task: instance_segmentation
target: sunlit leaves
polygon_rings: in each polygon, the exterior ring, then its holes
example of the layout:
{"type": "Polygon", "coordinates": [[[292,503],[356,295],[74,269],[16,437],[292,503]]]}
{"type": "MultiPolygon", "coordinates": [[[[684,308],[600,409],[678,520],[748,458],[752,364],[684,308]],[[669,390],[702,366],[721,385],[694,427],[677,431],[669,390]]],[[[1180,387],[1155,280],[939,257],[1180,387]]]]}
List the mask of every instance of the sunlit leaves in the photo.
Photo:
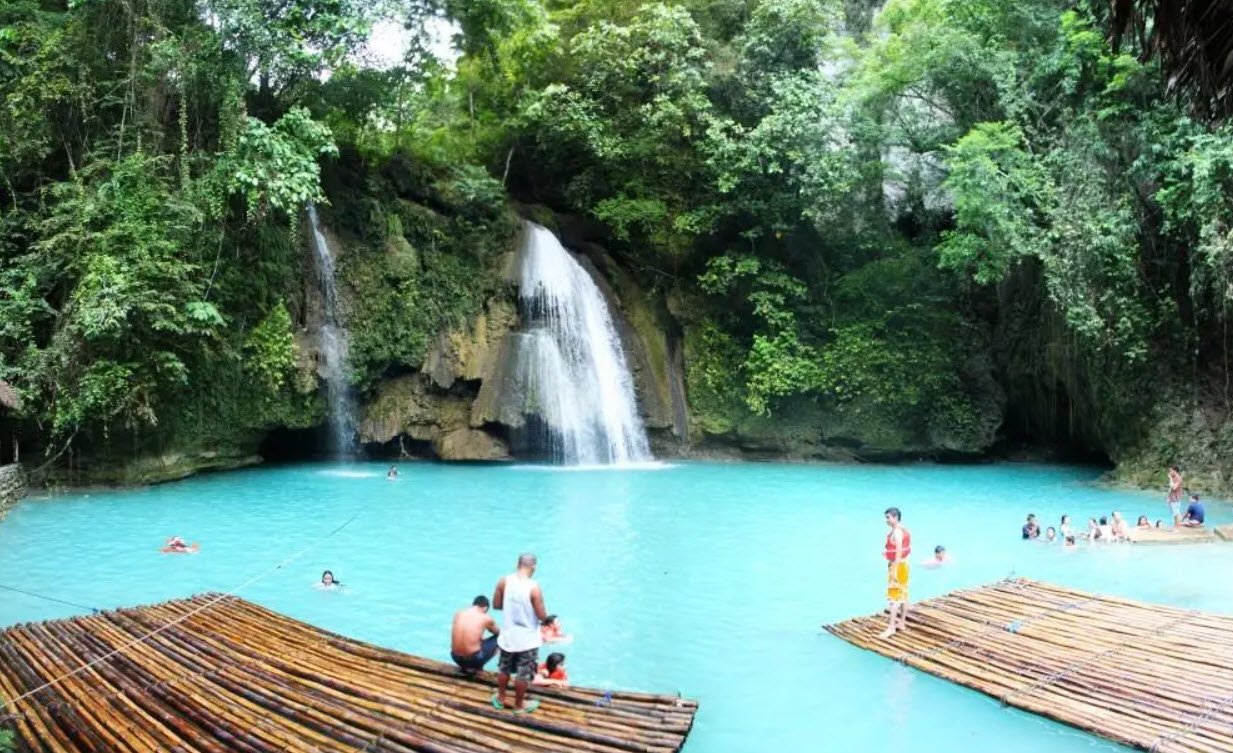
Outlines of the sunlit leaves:
{"type": "Polygon", "coordinates": [[[250,117],[234,148],[219,161],[218,168],[228,192],[242,196],[245,201],[250,219],[260,217],[272,210],[295,214],[305,203],[324,200],[319,183],[318,156],[338,154],[329,128],[313,119],[304,108],[293,108],[272,126],[250,117]]]}
{"type": "Polygon", "coordinates": [[[1029,155],[1023,150],[1023,135],[1016,126],[1005,123],[981,123],[947,150],[947,165],[950,172],[943,186],[952,194],[955,207],[955,229],[945,233],[938,248],[942,266],[966,271],[978,282],[985,284],[999,281],[1019,259],[1039,252],[1040,233],[1033,216],[1046,188],[1043,179],[1029,155]]]}

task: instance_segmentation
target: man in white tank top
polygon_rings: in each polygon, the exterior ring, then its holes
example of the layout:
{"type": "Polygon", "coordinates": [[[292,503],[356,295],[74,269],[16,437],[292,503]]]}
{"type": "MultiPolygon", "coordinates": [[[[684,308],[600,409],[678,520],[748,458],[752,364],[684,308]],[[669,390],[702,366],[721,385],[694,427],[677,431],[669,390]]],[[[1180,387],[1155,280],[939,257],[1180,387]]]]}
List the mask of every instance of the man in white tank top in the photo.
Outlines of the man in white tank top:
{"type": "Polygon", "coordinates": [[[538,701],[533,701],[523,707],[527,688],[534,678],[538,667],[538,649],[542,643],[540,627],[547,614],[539,585],[532,578],[538,562],[534,554],[525,553],[519,556],[517,571],[502,578],[497,584],[492,602],[493,608],[503,611],[503,622],[498,638],[498,645],[501,650],[497,691],[493,698],[494,708],[505,709],[507,686],[511,675],[515,675],[515,712],[529,713],[538,707],[538,701]]]}

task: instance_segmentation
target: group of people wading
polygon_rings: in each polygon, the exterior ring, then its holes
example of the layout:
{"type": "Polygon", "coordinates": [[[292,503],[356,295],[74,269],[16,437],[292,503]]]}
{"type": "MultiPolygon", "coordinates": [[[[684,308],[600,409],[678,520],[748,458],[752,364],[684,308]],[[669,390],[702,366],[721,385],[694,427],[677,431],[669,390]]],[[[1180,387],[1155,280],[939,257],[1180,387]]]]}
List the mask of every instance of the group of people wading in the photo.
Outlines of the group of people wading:
{"type": "Polygon", "coordinates": [[[550,654],[542,666],[538,661],[539,648],[545,643],[566,641],[568,637],[561,634],[556,616],[547,613],[541,588],[533,577],[538,562],[534,554],[524,553],[518,558],[517,571],[498,580],[491,602],[483,595],[475,597],[471,606],[458,611],[454,616],[451,633],[451,657],[463,672],[478,672],[499,650],[500,654],[496,690],[492,697],[492,705],[499,710],[507,708],[507,694],[510,678],[514,678],[514,703],[512,709],[515,713],[530,713],[538,707],[538,700],[527,700],[527,691],[530,684],[568,687],[564,655],[556,652],[550,654]],[[504,612],[500,628],[489,612],[489,607],[504,612]]]}

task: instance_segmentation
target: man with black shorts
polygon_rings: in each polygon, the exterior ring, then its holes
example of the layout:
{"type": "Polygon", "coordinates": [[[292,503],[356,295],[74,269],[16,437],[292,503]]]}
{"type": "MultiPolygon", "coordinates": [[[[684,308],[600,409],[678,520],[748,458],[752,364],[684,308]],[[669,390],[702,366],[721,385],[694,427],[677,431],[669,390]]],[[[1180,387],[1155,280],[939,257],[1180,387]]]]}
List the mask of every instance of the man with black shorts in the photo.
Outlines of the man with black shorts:
{"type": "Polygon", "coordinates": [[[451,658],[465,672],[475,672],[481,670],[484,666],[496,653],[499,630],[489,612],[489,599],[481,594],[473,600],[472,606],[458,611],[454,616],[451,633],[451,658]],[[491,633],[490,637],[484,638],[485,631],[491,633]]]}
{"type": "Polygon", "coordinates": [[[497,584],[492,601],[494,608],[503,611],[503,624],[498,637],[498,645],[501,649],[497,690],[492,699],[493,706],[498,709],[505,709],[507,687],[511,675],[515,675],[515,713],[529,713],[539,706],[539,700],[534,700],[524,705],[527,688],[534,678],[538,668],[538,649],[542,644],[540,625],[547,615],[539,585],[532,579],[537,563],[535,555],[525,552],[519,558],[516,572],[501,579],[497,584]]]}

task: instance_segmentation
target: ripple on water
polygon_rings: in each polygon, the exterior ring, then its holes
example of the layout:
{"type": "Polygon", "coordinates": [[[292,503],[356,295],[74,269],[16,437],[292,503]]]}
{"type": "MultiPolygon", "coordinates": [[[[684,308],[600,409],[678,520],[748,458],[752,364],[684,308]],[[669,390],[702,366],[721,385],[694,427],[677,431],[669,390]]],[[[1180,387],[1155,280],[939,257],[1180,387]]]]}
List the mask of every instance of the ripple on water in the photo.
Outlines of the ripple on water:
{"type": "MultiPolygon", "coordinates": [[[[234,587],[261,574],[241,595],[331,630],[443,660],[448,656],[448,627],[453,610],[492,590],[520,551],[536,551],[547,605],[577,638],[564,651],[572,678],[580,684],[684,693],[703,702],[687,753],[804,750],[851,751],[1088,751],[1120,748],[1027,714],[1005,710],[985,697],[856,649],[818,630],[819,624],[880,609],[885,570],[881,562],[884,507],[900,506],[922,558],[941,542],[956,557],[952,567],[914,572],[914,600],[1015,574],[1192,608],[1227,611],[1233,602],[1233,579],[1209,577],[1228,568],[1233,546],[1121,547],[1072,551],[1017,540],[1024,514],[1034,511],[1048,526],[1065,512],[1078,521],[1119,508],[1129,518],[1166,513],[1161,495],[1101,489],[1090,469],[1016,465],[957,467],[673,463],[599,472],[552,472],[544,466],[452,466],[401,463],[399,484],[384,479],[386,464],[278,466],[213,475],[151,488],[64,496],[20,504],[0,527],[0,567],[14,586],[95,607],[129,605],[234,587]],[[172,533],[203,544],[195,557],[160,555],[157,550],[172,533]],[[312,588],[328,568],[346,585],[336,592],[312,588]],[[280,568],[275,566],[306,546],[310,553],[280,568]]],[[[0,624],[73,615],[72,608],[5,591],[0,598],[0,624]]],[[[1217,523],[1233,519],[1226,506],[1211,505],[1217,523]]]]}

